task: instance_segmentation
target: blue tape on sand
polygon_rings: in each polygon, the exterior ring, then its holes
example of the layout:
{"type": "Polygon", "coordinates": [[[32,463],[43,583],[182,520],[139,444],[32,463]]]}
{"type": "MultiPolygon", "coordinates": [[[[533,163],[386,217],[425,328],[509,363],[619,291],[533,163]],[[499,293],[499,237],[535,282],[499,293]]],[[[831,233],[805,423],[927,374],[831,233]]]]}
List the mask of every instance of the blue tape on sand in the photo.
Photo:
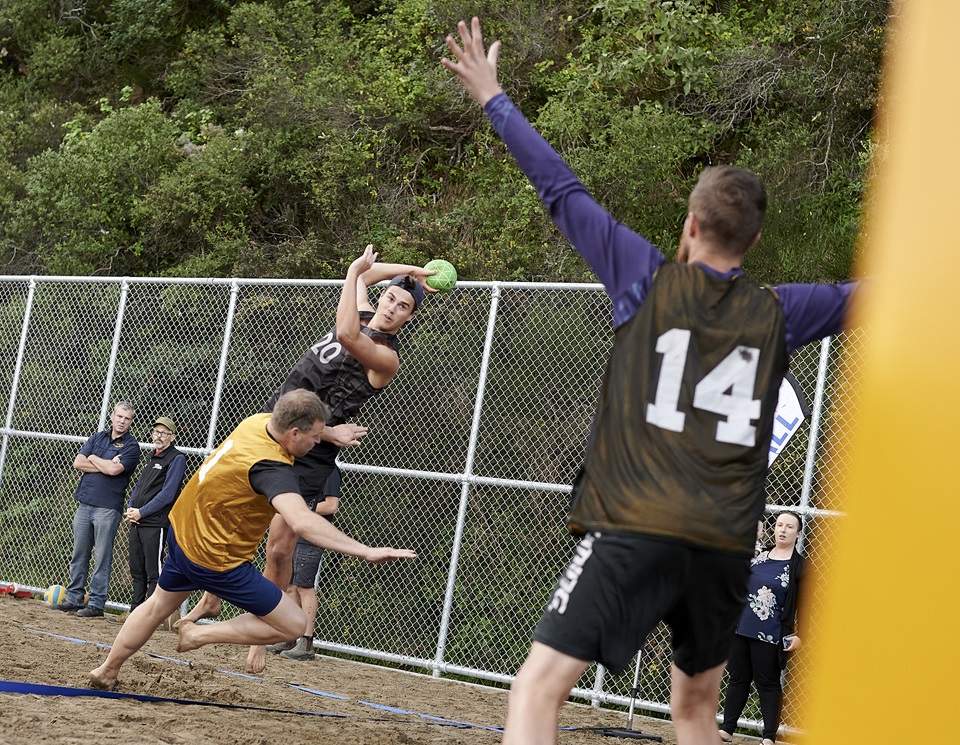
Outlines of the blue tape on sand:
{"type": "Polygon", "coordinates": [[[251,710],[276,713],[285,713],[336,718],[353,718],[348,715],[313,711],[284,709],[225,703],[153,696],[140,694],[125,693],[84,688],[78,688],[8,681],[0,681],[0,693],[30,694],[47,696],[96,697],[108,699],[133,700],[154,703],[172,703],[184,705],[209,706],[220,708],[251,710]]]}
{"type": "Polygon", "coordinates": [[[25,631],[41,634],[75,643],[90,644],[102,648],[108,649],[112,648],[112,645],[71,637],[31,628],[24,628],[25,631]]]}
{"type": "Polygon", "coordinates": [[[285,683],[284,685],[309,693],[323,697],[340,700],[348,700],[348,697],[340,695],[323,692],[318,690],[295,684],[291,683],[285,683]]]}
{"type": "Polygon", "coordinates": [[[472,724],[407,710],[360,700],[356,700],[359,704],[373,708],[399,714],[413,715],[426,720],[430,720],[430,723],[442,726],[477,729],[481,729],[498,732],[503,732],[502,728],[472,724]]]}
{"type": "Polygon", "coordinates": [[[154,653],[145,653],[149,656],[154,658],[172,662],[182,665],[190,667],[191,663],[183,660],[154,653]]]}
{"type": "MultiPolygon", "coordinates": [[[[0,692],[26,692],[4,689],[3,685],[14,686],[28,686],[74,692],[69,694],[61,692],[41,694],[46,695],[101,696],[107,698],[124,698],[145,701],[162,701],[193,705],[217,706],[223,708],[237,708],[343,718],[352,718],[348,715],[306,711],[299,711],[227,704],[146,696],[137,694],[126,694],[88,689],[73,689],[22,683],[0,682],[0,692]]],[[[472,724],[370,702],[357,700],[361,705],[391,713],[415,716],[433,725],[503,732],[503,728],[472,724]]],[[[76,643],[92,644],[96,646],[109,649],[111,645],[60,635],[32,628],[25,628],[25,630],[76,643]]],[[[284,683],[284,685],[315,695],[327,698],[348,701],[349,697],[325,692],[292,683],[284,683]]],[[[219,673],[263,681],[265,678],[220,668],[219,673]]],[[[154,653],[145,653],[154,658],[189,666],[190,662],[154,653]]],[[[35,690],[28,692],[39,693],[35,690]]]]}

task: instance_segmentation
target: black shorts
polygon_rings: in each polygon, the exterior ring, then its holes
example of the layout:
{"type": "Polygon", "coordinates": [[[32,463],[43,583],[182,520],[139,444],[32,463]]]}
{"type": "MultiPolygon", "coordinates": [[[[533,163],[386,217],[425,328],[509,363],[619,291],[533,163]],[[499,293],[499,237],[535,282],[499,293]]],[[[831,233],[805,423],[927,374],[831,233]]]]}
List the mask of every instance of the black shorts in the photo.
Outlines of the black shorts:
{"type": "Polygon", "coordinates": [[[747,596],[747,583],[750,571],[749,557],[695,548],[672,540],[634,534],[590,532],[581,541],[568,568],[560,578],[534,634],[535,640],[576,659],[599,662],[617,675],[623,671],[661,619],[671,627],[674,663],[685,673],[692,676],[725,662],[747,596]]]}
{"type": "Polygon", "coordinates": [[[298,477],[302,494],[305,500],[324,496],[323,492],[328,478],[336,465],[336,458],[339,452],[339,447],[331,443],[321,442],[312,449],[305,455],[295,459],[293,466],[298,477]]]}
{"type": "Polygon", "coordinates": [[[298,541],[293,554],[293,571],[291,584],[298,587],[307,588],[315,587],[317,575],[324,551],[325,550],[309,543],[298,541]]]}

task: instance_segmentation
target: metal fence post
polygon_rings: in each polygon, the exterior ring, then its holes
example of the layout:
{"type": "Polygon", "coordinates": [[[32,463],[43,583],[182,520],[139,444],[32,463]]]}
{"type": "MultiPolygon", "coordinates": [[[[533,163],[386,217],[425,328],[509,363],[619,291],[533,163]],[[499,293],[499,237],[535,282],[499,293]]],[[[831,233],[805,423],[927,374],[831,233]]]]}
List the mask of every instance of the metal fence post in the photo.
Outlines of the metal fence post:
{"type": "Polygon", "coordinates": [[[129,281],[125,278],[121,284],[121,291],[111,350],[105,382],[99,424],[100,431],[105,428],[107,416],[110,411],[109,401],[115,372],[121,334],[129,288],[129,281]]]}
{"type": "Polygon", "coordinates": [[[210,421],[206,445],[208,451],[212,451],[215,445],[216,429],[218,421],[220,404],[232,334],[232,328],[234,321],[239,288],[239,283],[235,279],[231,284],[230,298],[222,345],[216,386],[211,410],[210,421]]]}
{"type": "MultiPolygon", "coordinates": [[[[824,402],[826,376],[830,355],[832,337],[825,337],[820,343],[820,354],[814,402],[811,418],[811,425],[807,448],[806,459],[799,508],[805,515],[810,509],[813,479],[818,448],[820,424],[824,402]]],[[[803,548],[804,536],[801,532],[797,545],[798,550],[803,548]]]]}
{"type": "MultiPolygon", "coordinates": [[[[5,430],[11,430],[22,368],[36,286],[35,278],[30,279],[21,330],[16,361],[12,378],[7,410],[4,425],[5,430]]],[[[0,485],[2,485],[3,471],[6,459],[9,437],[8,433],[4,432],[0,446],[0,485]]]]}
{"type": "Polygon", "coordinates": [[[498,283],[494,283],[492,289],[491,302],[481,364],[467,454],[463,473],[464,477],[452,549],[437,646],[433,676],[439,677],[444,658],[444,653],[452,609],[458,562],[462,541],[474,462],[479,434],[484,395],[492,348],[501,291],[498,283]]]}

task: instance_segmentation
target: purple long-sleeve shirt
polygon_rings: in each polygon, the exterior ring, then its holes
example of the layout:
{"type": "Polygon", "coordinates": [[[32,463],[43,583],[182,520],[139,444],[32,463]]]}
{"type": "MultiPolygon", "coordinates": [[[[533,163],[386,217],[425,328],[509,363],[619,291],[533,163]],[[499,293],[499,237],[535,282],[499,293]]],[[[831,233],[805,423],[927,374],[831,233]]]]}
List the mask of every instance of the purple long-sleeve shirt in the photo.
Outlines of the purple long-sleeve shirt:
{"type": "MultiPolygon", "coordinates": [[[[535,188],[555,224],[590,265],[612,300],[614,327],[619,327],[635,314],[645,298],[657,268],[666,261],[665,257],[644,238],[616,220],[596,202],[559,155],[529,123],[504,93],[488,101],[484,108],[495,129],[535,188]]],[[[787,353],[809,342],[842,331],[843,316],[856,283],[847,282],[839,284],[786,284],[775,288],[785,314],[787,353]]],[[[740,269],[721,274],[705,266],[706,270],[721,277],[744,273],[740,269]]]]}

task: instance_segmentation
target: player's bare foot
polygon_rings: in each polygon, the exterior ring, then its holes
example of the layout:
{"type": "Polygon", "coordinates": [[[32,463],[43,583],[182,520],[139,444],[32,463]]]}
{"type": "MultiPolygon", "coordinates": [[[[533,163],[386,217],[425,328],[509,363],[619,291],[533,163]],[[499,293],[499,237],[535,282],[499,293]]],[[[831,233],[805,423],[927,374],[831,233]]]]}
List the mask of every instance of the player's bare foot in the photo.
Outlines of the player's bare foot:
{"type": "Polygon", "coordinates": [[[192,650],[204,645],[197,638],[198,631],[196,623],[183,618],[179,623],[178,628],[178,642],[176,647],[176,651],[181,652],[192,650]]]}
{"type": "Polygon", "coordinates": [[[116,676],[112,676],[102,672],[102,666],[88,673],[87,678],[89,683],[92,688],[101,690],[112,691],[115,686],[117,681],[116,676]]]}
{"type": "Polygon", "coordinates": [[[266,650],[265,646],[251,646],[248,653],[245,666],[245,672],[249,674],[258,674],[263,672],[265,668],[266,654],[266,650]]]}
{"type": "Polygon", "coordinates": [[[173,629],[179,629],[182,623],[194,623],[200,619],[209,618],[215,618],[220,615],[222,608],[222,601],[214,596],[204,593],[200,600],[187,615],[173,623],[173,629]]]}

